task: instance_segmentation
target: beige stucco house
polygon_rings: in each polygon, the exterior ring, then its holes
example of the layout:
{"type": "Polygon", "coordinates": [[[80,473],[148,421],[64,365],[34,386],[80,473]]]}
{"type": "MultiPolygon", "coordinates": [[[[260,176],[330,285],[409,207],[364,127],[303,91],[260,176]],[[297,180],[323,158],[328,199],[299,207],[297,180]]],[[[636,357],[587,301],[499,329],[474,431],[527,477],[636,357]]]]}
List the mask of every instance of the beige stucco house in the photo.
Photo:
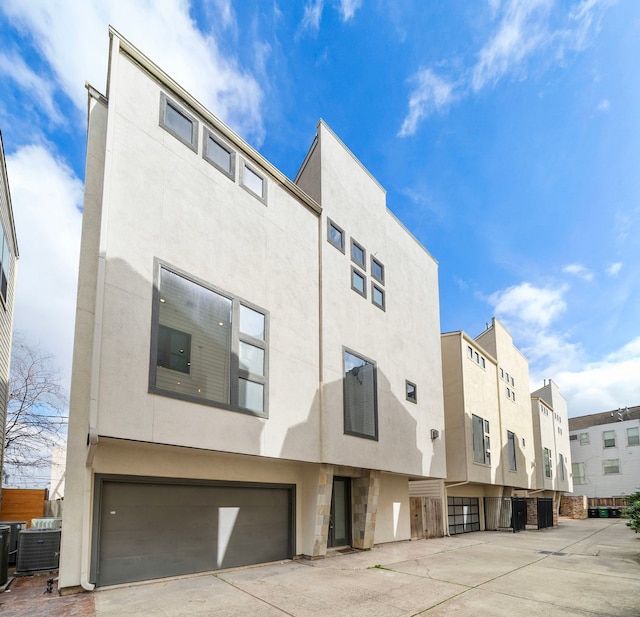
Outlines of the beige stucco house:
{"type": "Polygon", "coordinates": [[[87,167],[71,396],[60,579],[60,588],[100,586],[303,556],[318,558],[339,545],[361,548],[410,537],[408,479],[445,477],[445,442],[431,435],[444,429],[439,323],[437,263],[386,208],[384,189],[322,121],[295,181],[291,181],[119,34],[111,29],[108,86],[104,96],[89,86],[87,167]]]}
{"type": "Polygon", "coordinates": [[[536,467],[536,487],[539,494],[554,499],[554,503],[558,503],[562,493],[571,493],[573,489],[573,484],[568,411],[567,404],[557,385],[552,379],[544,381],[544,386],[531,394],[531,405],[537,456],[536,467]]]}
{"type": "MultiPolygon", "coordinates": [[[[19,255],[8,177],[6,166],[3,139],[0,131],[0,428],[4,436],[6,421],[6,414],[8,401],[11,352],[13,332],[13,319],[17,262],[19,255]]],[[[3,469],[4,451],[4,438],[0,444],[0,485],[4,475],[3,469]]]]}
{"type": "Polygon", "coordinates": [[[528,361],[513,344],[512,336],[495,317],[485,331],[473,339],[462,331],[444,333],[441,338],[444,384],[447,463],[447,476],[444,487],[447,504],[448,532],[452,534],[495,528],[502,498],[513,496],[518,491],[534,489],[534,475],[535,447],[530,407],[528,361]]]}

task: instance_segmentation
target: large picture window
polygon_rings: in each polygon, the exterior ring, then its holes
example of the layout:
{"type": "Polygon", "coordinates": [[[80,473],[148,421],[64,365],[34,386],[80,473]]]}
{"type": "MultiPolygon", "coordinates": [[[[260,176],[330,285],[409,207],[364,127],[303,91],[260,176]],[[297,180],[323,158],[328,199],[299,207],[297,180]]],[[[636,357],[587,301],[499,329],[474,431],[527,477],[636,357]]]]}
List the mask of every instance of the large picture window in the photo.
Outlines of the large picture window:
{"type": "Polygon", "coordinates": [[[482,418],[476,415],[472,415],[473,433],[473,448],[474,460],[475,462],[490,465],[491,463],[490,444],[490,430],[489,421],[482,418]]]}
{"type": "Polygon", "coordinates": [[[376,368],[374,362],[345,349],[343,353],[344,373],[344,433],[376,440],[378,436],[377,413],[376,368]]]}
{"type": "Polygon", "coordinates": [[[195,282],[165,267],[160,267],[157,295],[155,302],[152,342],[151,391],[208,404],[246,411],[267,417],[267,315],[264,311],[230,295],[203,284],[195,282]]]}

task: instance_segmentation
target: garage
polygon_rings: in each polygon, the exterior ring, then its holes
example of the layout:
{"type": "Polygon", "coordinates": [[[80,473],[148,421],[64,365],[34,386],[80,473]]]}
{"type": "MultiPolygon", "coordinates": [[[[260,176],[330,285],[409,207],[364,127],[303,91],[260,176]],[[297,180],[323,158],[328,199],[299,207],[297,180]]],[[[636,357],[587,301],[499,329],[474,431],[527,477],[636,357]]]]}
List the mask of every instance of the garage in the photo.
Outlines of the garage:
{"type": "Polygon", "coordinates": [[[452,535],[471,532],[480,530],[479,498],[463,497],[448,497],[448,524],[449,534],[452,535]]]}
{"type": "Polygon", "coordinates": [[[294,487],[290,485],[235,483],[194,483],[187,481],[96,476],[96,498],[93,565],[93,579],[97,587],[287,559],[293,556],[294,487]]]}

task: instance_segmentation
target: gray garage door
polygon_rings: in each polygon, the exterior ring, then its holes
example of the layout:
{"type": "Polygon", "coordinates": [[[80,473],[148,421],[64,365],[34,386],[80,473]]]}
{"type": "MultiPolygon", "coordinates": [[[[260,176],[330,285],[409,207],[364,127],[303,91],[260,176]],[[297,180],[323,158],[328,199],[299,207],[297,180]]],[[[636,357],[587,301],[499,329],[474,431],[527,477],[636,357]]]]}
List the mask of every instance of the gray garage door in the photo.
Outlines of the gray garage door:
{"type": "Polygon", "coordinates": [[[96,585],[102,586],[292,558],[293,488],[272,485],[197,485],[100,479],[97,484],[99,499],[94,561],[96,585]]]}

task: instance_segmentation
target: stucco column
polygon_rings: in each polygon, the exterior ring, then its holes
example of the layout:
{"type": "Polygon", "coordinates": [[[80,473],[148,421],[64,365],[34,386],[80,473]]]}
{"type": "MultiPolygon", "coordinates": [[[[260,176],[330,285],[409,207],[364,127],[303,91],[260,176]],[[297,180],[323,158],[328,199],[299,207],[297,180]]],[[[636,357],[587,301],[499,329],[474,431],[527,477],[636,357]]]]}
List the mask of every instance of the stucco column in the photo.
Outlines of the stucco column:
{"type": "Polygon", "coordinates": [[[360,549],[370,549],[374,543],[375,530],[380,484],[380,470],[367,470],[363,476],[352,479],[353,526],[352,531],[352,547],[360,549]]]}

